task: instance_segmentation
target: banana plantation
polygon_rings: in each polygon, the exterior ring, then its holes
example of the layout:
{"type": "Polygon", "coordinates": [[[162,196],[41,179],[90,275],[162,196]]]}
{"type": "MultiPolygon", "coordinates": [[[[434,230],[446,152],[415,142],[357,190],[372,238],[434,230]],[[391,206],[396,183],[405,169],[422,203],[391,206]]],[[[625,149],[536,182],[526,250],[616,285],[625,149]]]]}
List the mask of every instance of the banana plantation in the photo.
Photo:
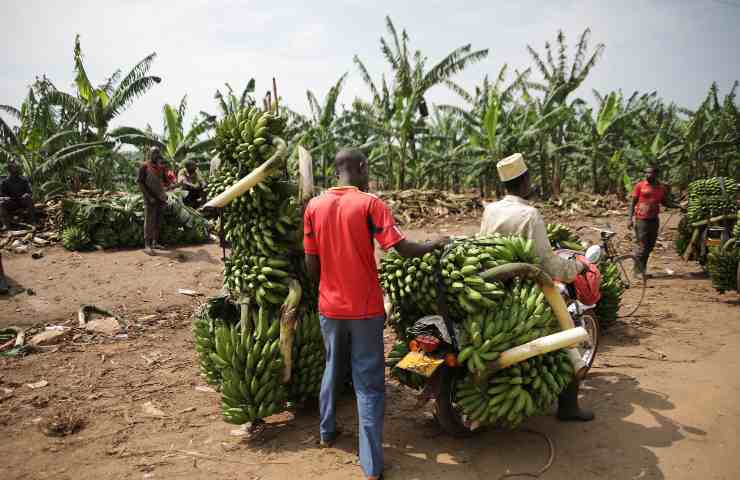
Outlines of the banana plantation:
{"type": "MultiPolygon", "coordinates": [[[[587,91],[589,75],[608,51],[603,43],[592,44],[589,29],[571,41],[562,31],[544,45],[524,45],[531,59],[531,67],[520,71],[503,65],[471,86],[459,83],[458,73],[489,56],[488,50],[462,44],[441,58],[428,58],[405,30],[399,31],[390,18],[386,18],[386,30],[380,41],[380,54],[387,63],[385,71],[372,72],[358,55],[325,93],[306,92],[306,99],[280,97],[280,113],[288,119],[285,134],[292,153],[299,144],[311,151],[319,186],[330,186],[335,178],[332,159],[339,148],[352,147],[362,149],[370,159],[377,190],[410,189],[476,190],[486,197],[502,192],[495,173],[495,161],[515,152],[524,153],[544,194],[556,196],[566,190],[585,190],[595,193],[625,193],[648,165],[660,166],[663,178],[681,190],[694,179],[712,176],[740,177],[740,112],[736,98],[738,83],[725,92],[710,84],[703,100],[699,105],[678,105],[661,98],[659,92],[587,91]],[[348,75],[359,75],[367,86],[366,94],[343,103],[340,99],[348,75]],[[429,91],[448,88],[459,100],[448,104],[428,104],[429,91]]],[[[158,146],[174,170],[187,159],[196,159],[204,168],[215,154],[214,132],[220,118],[246,105],[257,105],[255,80],[245,79],[245,86],[215,91],[214,113],[202,112],[187,126],[187,97],[162,107],[161,129],[150,125],[115,126],[117,117],[162,80],[149,72],[156,67],[154,52],[126,71],[87,73],[79,36],[74,40],[73,63],[76,90],[66,93],[45,76],[36,77],[19,105],[0,105],[0,168],[15,157],[34,185],[36,200],[85,188],[126,191],[134,187],[135,169],[146,147],[158,146]]]]}

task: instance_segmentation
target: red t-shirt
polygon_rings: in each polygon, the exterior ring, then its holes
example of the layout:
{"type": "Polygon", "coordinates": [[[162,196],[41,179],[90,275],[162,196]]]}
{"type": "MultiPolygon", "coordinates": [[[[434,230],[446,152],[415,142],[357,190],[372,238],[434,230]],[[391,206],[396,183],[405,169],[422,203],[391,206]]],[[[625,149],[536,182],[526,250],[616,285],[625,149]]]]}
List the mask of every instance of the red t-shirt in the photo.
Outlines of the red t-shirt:
{"type": "Polygon", "coordinates": [[[636,184],[631,197],[636,198],[635,215],[636,219],[653,219],[657,218],[660,211],[660,206],[663,202],[666,196],[666,189],[662,184],[658,183],[654,185],[650,184],[646,179],[636,184]]]}
{"type": "Polygon", "coordinates": [[[380,285],[374,253],[373,238],[378,241],[381,248],[387,250],[405,238],[396,226],[390,209],[378,197],[361,191],[354,187],[329,188],[325,193],[311,200],[304,214],[304,250],[306,254],[318,255],[320,260],[319,311],[323,316],[334,319],[360,319],[374,317],[384,314],[383,294],[380,285]]]}

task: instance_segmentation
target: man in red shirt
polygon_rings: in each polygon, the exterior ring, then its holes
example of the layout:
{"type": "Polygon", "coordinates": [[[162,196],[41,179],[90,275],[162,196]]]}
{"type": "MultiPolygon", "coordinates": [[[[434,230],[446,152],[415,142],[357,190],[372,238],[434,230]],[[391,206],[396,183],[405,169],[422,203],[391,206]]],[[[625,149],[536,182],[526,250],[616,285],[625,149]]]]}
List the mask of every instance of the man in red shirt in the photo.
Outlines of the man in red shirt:
{"type": "Polygon", "coordinates": [[[645,275],[648,259],[655,245],[659,230],[659,221],[660,205],[662,204],[668,207],[676,207],[670,199],[666,186],[657,181],[658,171],[657,167],[649,166],[645,169],[645,179],[636,184],[633,191],[629,209],[629,228],[635,228],[637,247],[635,253],[637,258],[634,275],[640,277],[645,275]]]}
{"type": "Polygon", "coordinates": [[[396,226],[392,213],[380,198],[366,192],[369,178],[368,161],[360,151],[344,150],[337,154],[335,163],[339,178],[338,186],[309,201],[304,214],[304,246],[306,266],[310,275],[319,281],[319,313],[326,354],[326,364],[320,392],[320,434],[322,446],[331,446],[338,435],[336,424],[336,396],[345,371],[345,359],[351,358],[352,379],[356,394],[359,420],[360,464],[368,480],[382,477],[383,463],[382,440],[385,390],[383,329],[385,317],[383,296],[374,255],[374,239],[384,251],[393,248],[404,257],[421,256],[448,243],[447,238],[423,244],[407,241],[396,226]]]}

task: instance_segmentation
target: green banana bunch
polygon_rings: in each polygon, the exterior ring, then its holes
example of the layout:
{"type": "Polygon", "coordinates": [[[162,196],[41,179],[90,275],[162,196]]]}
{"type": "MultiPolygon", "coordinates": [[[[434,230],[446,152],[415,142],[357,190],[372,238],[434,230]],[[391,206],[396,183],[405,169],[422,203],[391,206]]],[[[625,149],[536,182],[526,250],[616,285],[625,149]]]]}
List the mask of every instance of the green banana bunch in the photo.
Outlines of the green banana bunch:
{"type": "Polygon", "coordinates": [[[291,398],[298,401],[319,396],[325,363],[323,340],[320,327],[318,312],[314,309],[304,313],[302,319],[298,322],[293,350],[293,358],[296,359],[293,366],[291,381],[291,398]]]}
{"type": "Polygon", "coordinates": [[[711,247],[708,256],[708,261],[707,266],[713,287],[722,294],[729,290],[737,290],[737,277],[738,263],[740,260],[740,249],[733,246],[727,249],[720,247],[711,247]]]}
{"type": "Polygon", "coordinates": [[[216,328],[225,325],[235,325],[239,318],[238,308],[223,297],[215,297],[208,300],[195,314],[192,329],[194,336],[196,348],[199,358],[201,373],[209,384],[218,386],[221,382],[221,365],[210,356],[216,354],[215,339],[216,328]]]}
{"type": "Polygon", "coordinates": [[[548,239],[552,246],[559,245],[563,248],[580,251],[584,249],[580,242],[580,240],[576,234],[568,227],[562,224],[546,224],[548,239]]]}
{"type": "MultiPolygon", "coordinates": [[[[280,177],[279,173],[273,173],[246,193],[235,199],[223,210],[224,235],[233,247],[224,267],[224,284],[232,297],[240,299],[243,312],[238,323],[218,326],[212,332],[212,351],[208,352],[207,366],[218,371],[221,384],[223,417],[228,422],[238,424],[253,422],[283,410],[288,401],[298,401],[318,395],[325,362],[323,342],[317,310],[317,288],[308,277],[302,259],[301,207],[296,198],[297,188],[280,177]],[[290,382],[282,383],[286,359],[281,350],[281,335],[290,333],[292,327],[288,323],[281,329],[281,319],[285,312],[297,309],[298,318],[293,335],[292,351],[285,354],[291,357],[290,382]]],[[[218,195],[238,181],[274,154],[273,142],[285,129],[284,119],[254,107],[246,107],[226,116],[216,127],[215,143],[222,164],[209,181],[208,192],[210,196],[218,195]]],[[[207,331],[200,326],[201,337],[207,331]]]]}
{"type": "Polygon", "coordinates": [[[594,311],[600,326],[607,327],[615,322],[618,317],[618,313],[621,303],[621,299],[625,289],[620,277],[619,267],[613,263],[601,263],[599,267],[602,277],[600,285],[601,298],[595,307],[594,311]]]}
{"type": "Polygon", "coordinates": [[[240,322],[235,325],[216,327],[214,341],[215,351],[209,356],[221,370],[222,382],[221,386],[223,415],[226,422],[239,424],[253,421],[280,412],[287,397],[287,388],[281,381],[283,362],[279,347],[280,319],[276,309],[261,307],[255,312],[250,312],[244,323],[240,322]]]}
{"type": "Polygon", "coordinates": [[[498,372],[485,384],[476,383],[473,376],[466,376],[456,384],[455,401],[462,411],[468,421],[477,421],[483,424],[494,425],[509,428],[516,428],[524,419],[543,412],[556,401],[557,397],[572,380],[575,373],[565,350],[560,350],[532,358],[498,372]]]}
{"type": "Polygon", "coordinates": [[[690,222],[694,222],[717,216],[733,214],[738,208],[736,200],[738,189],[736,181],[728,177],[714,177],[710,178],[697,180],[691,183],[688,190],[689,196],[689,203],[687,209],[687,216],[690,222]]]}
{"type": "Polygon", "coordinates": [[[78,226],[65,227],[62,233],[62,244],[67,250],[76,251],[84,250],[90,247],[91,241],[87,232],[78,226]]]}

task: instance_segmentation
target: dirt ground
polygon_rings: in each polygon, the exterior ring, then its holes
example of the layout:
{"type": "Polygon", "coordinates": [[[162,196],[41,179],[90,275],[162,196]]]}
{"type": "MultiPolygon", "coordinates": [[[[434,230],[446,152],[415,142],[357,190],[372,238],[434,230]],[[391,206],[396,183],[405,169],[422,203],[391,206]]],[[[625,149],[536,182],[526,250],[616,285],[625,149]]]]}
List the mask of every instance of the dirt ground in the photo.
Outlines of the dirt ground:
{"type": "MultiPolygon", "coordinates": [[[[194,299],[177,293],[180,287],[210,295],[220,290],[220,250],[214,245],[181,249],[153,259],[138,251],[71,254],[59,248],[47,249],[42,259],[32,260],[30,256],[4,255],[6,269],[13,283],[34,291],[34,296],[17,287],[12,297],[0,297],[0,325],[75,324],[77,309],[83,302],[110,309],[129,323],[127,338],[115,339],[78,333],[55,350],[19,358],[0,358],[0,456],[4,461],[4,478],[19,479],[139,478],[228,479],[362,479],[356,456],[357,428],[353,396],[348,393],[341,402],[339,419],[347,432],[333,449],[318,449],[317,412],[312,409],[273,416],[261,443],[249,443],[219,417],[219,394],[208,390],[199,375],[189,325],[194,299]],[[79,432],[62,437],[45,434],[55,417],[82,424],[79,432]],[[46,380],[46,387],[32,389],[26,384],[46,380]]],[[[669,241],[673,220],[666,230],[650,268],[657,278],[650,280],[645,304],[634,317],[624,319],[604,334],[598,356],[583,389],[583,402],[595,409],[596,421],[584,424],[563,424],[548,416],[530,419],[519,432],[488,431],[463,441],[440,434],[431,420],[431,406],[419,411],[411,392],[389,380],[385,427],[386,479],[496,479],[506,472],[537,471],[547,460],[547,444],[538,431],[554,441],[556,456],[552,466],[541,479],[736,479],[740,470],[740,442],[736,433],[740,424],[740,355],[740,311],[737,293],[718,295],[696,263],[685,263],[676,257],[669,241]]],[[[476,228],[471,220],[410,232],[411,238],[473,232],[476,228]]],[[[613,225],[624,234],[623,218],[612,218],[613,225]]],[[[605,221],[588,219],[569,222],[575,225],[605,221]]]]}

